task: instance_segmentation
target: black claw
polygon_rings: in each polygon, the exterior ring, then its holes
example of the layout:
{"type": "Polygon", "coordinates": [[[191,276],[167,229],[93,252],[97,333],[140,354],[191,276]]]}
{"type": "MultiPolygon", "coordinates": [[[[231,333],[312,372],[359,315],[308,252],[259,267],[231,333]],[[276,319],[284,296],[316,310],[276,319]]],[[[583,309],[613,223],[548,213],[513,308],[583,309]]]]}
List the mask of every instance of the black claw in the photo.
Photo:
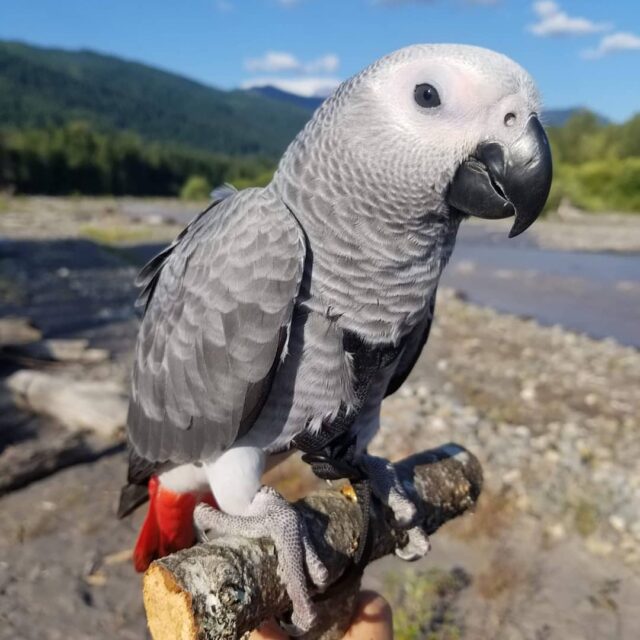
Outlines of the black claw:
{"type": "Polygon", "coordinates": [[[291,637],[301,637],[307,632],[296,625],[291,621],[292,611],[284,615],[288,618],[288,620],[284,617],[275,619],[279,626],[284,632],[287,635],[291,637]]]}

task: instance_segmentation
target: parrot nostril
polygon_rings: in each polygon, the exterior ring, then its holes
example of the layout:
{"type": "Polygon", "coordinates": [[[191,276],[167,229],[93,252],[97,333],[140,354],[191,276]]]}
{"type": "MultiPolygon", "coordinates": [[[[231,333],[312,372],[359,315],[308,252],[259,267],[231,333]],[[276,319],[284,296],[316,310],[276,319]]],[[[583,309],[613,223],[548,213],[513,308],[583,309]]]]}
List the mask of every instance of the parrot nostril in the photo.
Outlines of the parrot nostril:
{"type": "Polygon", "coordinates": [[[508,127],[512,127],[515,123],[517,118],[515,114],[511,112],[507,113],[504,119],[504,124],[508,127]]]}

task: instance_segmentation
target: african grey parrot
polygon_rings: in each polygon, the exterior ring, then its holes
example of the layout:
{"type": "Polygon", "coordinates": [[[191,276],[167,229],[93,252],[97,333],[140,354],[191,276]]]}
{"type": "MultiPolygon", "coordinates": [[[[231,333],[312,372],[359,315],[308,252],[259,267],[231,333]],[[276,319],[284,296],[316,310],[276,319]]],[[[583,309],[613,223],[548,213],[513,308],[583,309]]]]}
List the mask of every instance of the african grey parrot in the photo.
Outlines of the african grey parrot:
{"type": "Polygon", "coordinates": [[[284,498],[260,482],[269,457],[329,432],[346,434],[353,443],[352,462],[368,476],[374,495],[390,506],[399,525],[409,530],[409,544],[397,553],[412,558],[427,552],[428,540],[416,523],[416,506],[385,460],[368,455],[366,447],[379,428],[381,401],[405,381],[428,337],[439,278],[451,254],[460,222],[469,215],[495,219],[515,215],[511,236],[524,231],[542,211],[551,183],[551,159],[548,142],[538,119],[539,97],[531,76],[507,57],[482,48],[454,45],[416,45],[389,54],[342,84],[289,146],[268,187],[226,191],[141,272],[146,307],[136,348],[128,426],[131,447],[129,484],[122,492],[121,514],[140,503],[148,490],[152,501],[136,550],[136,565],[143,570],[153,558],[193,543],[192,517],[198,529],[214,534],[271,535],[276,545],[281,573],[294,606],[289,631],[301,632],[313,626],[315,611],[304,572],[322,590],[328,574],[308,540],[304,524],[284,498]]]}

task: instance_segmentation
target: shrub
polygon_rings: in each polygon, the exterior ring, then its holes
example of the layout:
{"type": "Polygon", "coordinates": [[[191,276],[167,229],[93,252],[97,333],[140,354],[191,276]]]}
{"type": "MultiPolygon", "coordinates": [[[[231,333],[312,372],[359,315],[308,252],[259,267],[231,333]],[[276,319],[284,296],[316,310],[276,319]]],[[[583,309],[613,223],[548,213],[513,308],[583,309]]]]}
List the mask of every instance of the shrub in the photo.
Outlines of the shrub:
{"type": "Polygon", "coordinates": [[[180,191],[180,198],[184,200],[195,201],[208,200],[211,189],[211,186],[205,177],[200,175],[193,175],[187,179],[180,191]]]}
{"type": "Polygon", "coordinates": [[[394,611],[394,636],[399,640],[459,640],[463,635],[463,630],[457,609],[457,604],[460,594],[470,583],[470,577],[462,568],[455,568],[450,571],[434,568],[416,572],[406,571],[398,574],[392,573],[385,577],[385,590],[394,611]]]}
{"type": "Polygon", "coordinates": [[[271,168],[270,170],[263,171],[263,172],[252,177],[246,177],[233,180],[233,184],[238,190],[250,187],[264,187],[272,180],[274,172],[271,168]]]}
{"type": "Polygon", "coordinates": [[[609,211],[640,212],[640,158],[633,157],[620,160],[593,161],[574,166],[562,166],[556,173],[552,190],[553,202],[549,203],[549,208],[562,197],[566,197],[575,205],[588,211],[609,211]]]}

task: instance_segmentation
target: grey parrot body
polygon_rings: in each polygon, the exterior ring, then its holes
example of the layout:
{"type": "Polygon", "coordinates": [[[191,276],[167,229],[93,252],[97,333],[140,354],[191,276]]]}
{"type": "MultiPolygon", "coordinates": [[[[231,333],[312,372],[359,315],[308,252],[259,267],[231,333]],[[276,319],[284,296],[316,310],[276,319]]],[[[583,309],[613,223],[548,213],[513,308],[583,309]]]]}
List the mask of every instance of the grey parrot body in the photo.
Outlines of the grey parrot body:
{"type": "MultiPolygon", "coordinates": [[[[355,415],[363,407],[355,392],[356,384],[371,373],[358,371],[345,344],[345,336],[353,332],[372,348],[390,345],[398,348],[398,358],[375,377],[364,382],[371,385],[366,404],[378,408],[395,374],[407,375],[422,346],[431,320],[437,278],[452,248],[455,230],[424,238],[424,244],[396,271],[380,266],[381,261],[339,260],[349,254],[324,255],[308,246],[302,227],[272,186],[261,190],[249,190],[231,195],[198,218],[159,265],[147,275],[148,299],[137,346],[129,418],[129,433],[138,453],[149,461],[182,463],[211,459],[237,441],[273,452],[288,448],[289,442],[304,429],[318,430],[342,409],[355,415]]],[[[375,250],[385,251],[384,241],[375,250]]]]}
{"type": "Polygon", "coordinates": [[[410,528],[410,541],[420,554],[427,550],[426,537],[415,528],[415,509],[384,461],[366,455],[366,446],[378,429],[382,399],[402,385],[429,336],[439,278],[452,252],[459,223],[469,214],[498,218],[516,214],[514,232],[521,232],[541,212],[550,184],[549,146],[535,115],[540,101],[530,76],[508,58],[483,49],[452,45],[420,45],[389,54],[346,82],[320,108],[287,150],[271,183],[263,189],[231,192],[196,219],[175,242],[144,269],[142,276],[146,306],[136,351],[128,426],[134,461],[146,460],[169,470],[159,479],[179,492],[209,483],[224,514],[196,509],[196,520],[219,532],[274,536],[277,545],[287,539],[284,573],[292,597],[297,630],[308,629],[314,616],[302,569],[303,560],[315,584],[322,584],[325,571],[306,542],[303,524],[283,525],[294,521],[282,499],[259,489],[266,456],[295,446],[301,435],[338,427],[352,432],[362,468],[372,475],[374,493],[390,505],[398,522],[410,528]],[[291,527],[298,531],[301,541],[292,547],[291,527]],[[178,477],[175,468],[188,470],[178,477]]]}
{"type": "MultiPolygon", "coordinates": [[[[441,168],[428,162],[421,168],[414,159],[382,153],[374,159],[355,136],[348,147],[340,142],[349,118],[359,117],[340,108],[342,96],[353,88],[348,84],[323,106],[286,153],[270,186],[231,195],[196,219],[159,267],[143,321],[137,348],[129,423],[130,439],[140,455],[154,461],[187,462],[211,458],[242,436],[244,443],[271,451],[283,449],[303,428],[318,429],[343,407],[355,411],[353,388],[358,372],[352,370],[350,354],[344,349],[344,332],[353,332],[371,347],[390,344],[408,351],[400,356],[401,363],[413,362],[414,349],[422,344],[440,274],[450,256],[461,217],[428,207],[423,189],[412,192],[394,175],[406,173],[405,162],[425,177],[441,168]],[[326,130],[321,147],[313,143],[326,130]]],[[[368,400],[378,406],[387,390],[380,382],[377,397],[368,400]]],[[[369,133],[393,135],[393,130],[369,133]]],[[[383,371],[380,376],[390,378],[393,372],[383,371]]]]}

